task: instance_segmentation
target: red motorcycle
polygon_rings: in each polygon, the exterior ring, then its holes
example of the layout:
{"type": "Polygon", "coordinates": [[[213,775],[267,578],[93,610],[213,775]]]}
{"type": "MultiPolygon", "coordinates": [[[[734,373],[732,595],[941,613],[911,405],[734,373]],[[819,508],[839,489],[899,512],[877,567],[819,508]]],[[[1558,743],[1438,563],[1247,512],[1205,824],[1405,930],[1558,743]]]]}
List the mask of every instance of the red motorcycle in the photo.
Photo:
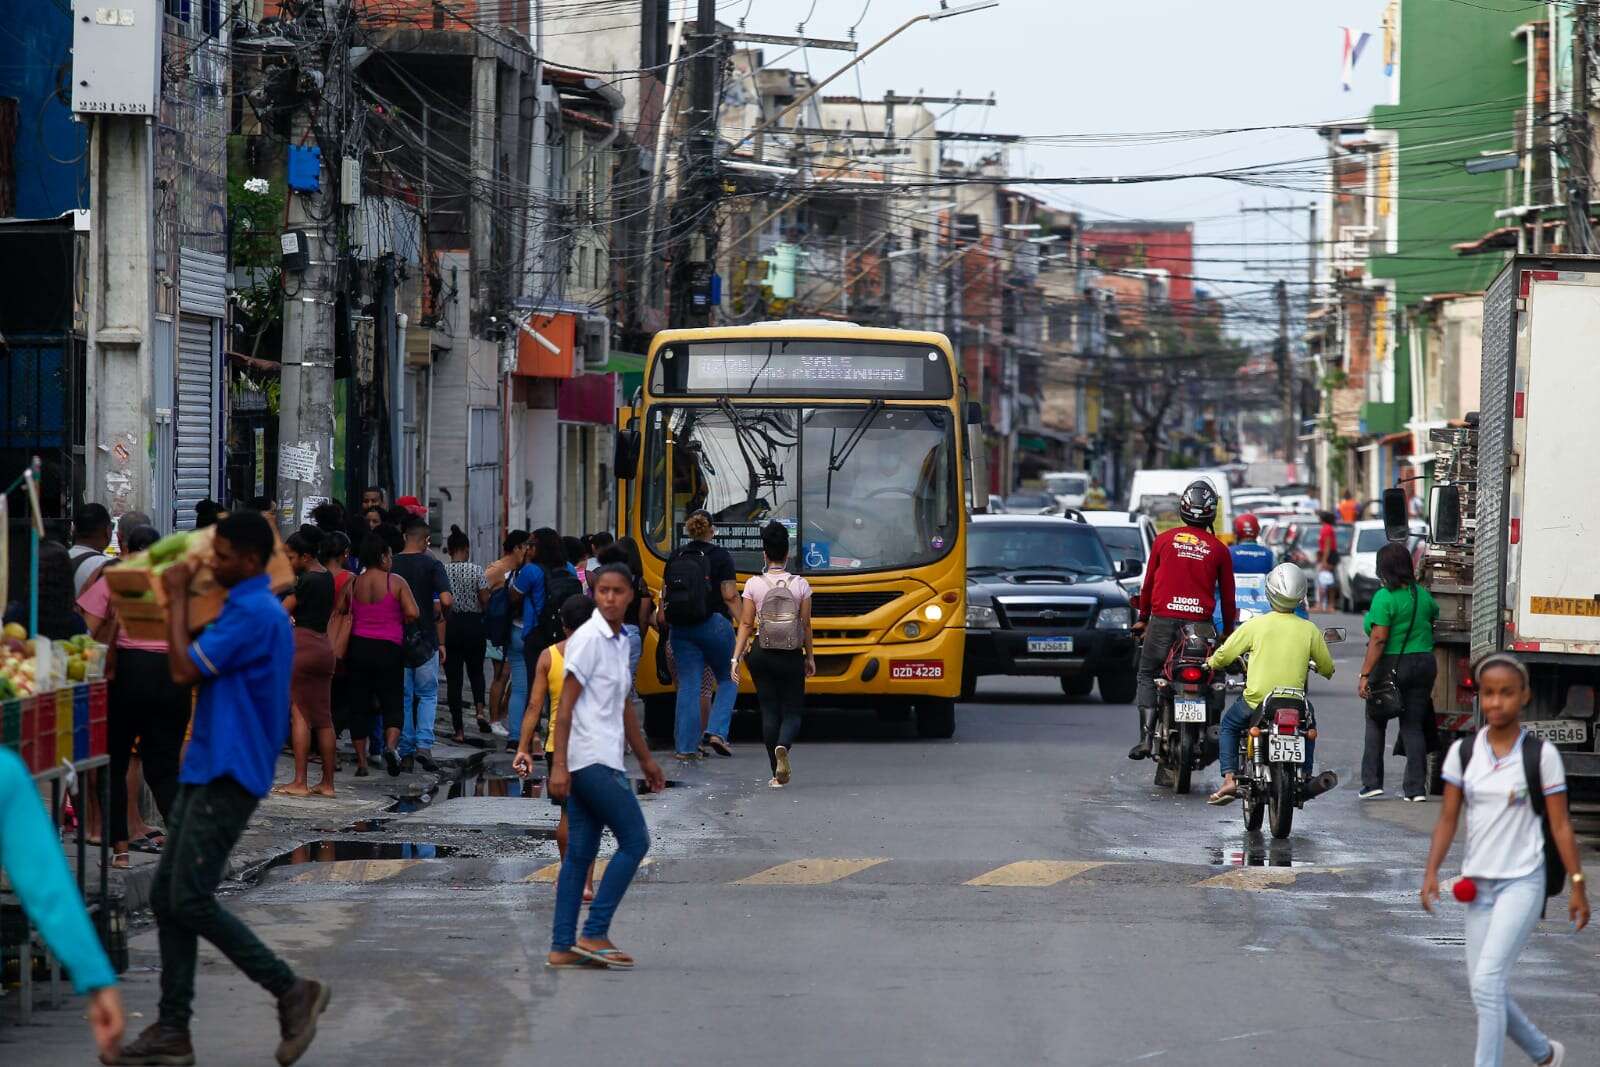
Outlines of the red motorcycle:
{"type": "Polygon", "coordinates": [[[1216,646],[1216,633],[1209,622],[1184,623],[1155,682],[1158,716],[1152,744],[1152,758],[1156,765],[1156,785],[1171,785],[1178,795],[1190,792],[1192,772],[1208,765],[1218,757],[1220,724],[1227,687],[1221,672],[1213,671],[1206,663],[1216,646]]]}

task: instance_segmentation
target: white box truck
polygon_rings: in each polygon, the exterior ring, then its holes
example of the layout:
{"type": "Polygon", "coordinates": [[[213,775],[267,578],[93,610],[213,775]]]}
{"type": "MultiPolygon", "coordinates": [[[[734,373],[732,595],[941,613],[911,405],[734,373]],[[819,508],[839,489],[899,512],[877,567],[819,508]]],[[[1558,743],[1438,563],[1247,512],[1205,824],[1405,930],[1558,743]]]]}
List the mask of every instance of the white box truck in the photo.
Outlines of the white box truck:
{"type": "MultiPolygon", "coordinates": [[[[1568,775],[1600,787],[1600,732],[1596,728],[1596,690],[1600,685],[1600,468],[1593,466],[1600,455],[1600,357],[1600,257],[1582,256],[1513,256],[1485,294],[1480,407],[1475,431],[1447,444],[1462,451],[1475,447],[1475,484],[1464,470],[1434,489],[1431,557],[1469,546],[1464,567],[1424,569],[1424,579],[1443,582],[1470,576],[1470,600],[1461,622],[1470,622],[1470,661],[1497,650],[1514,650],[1529,666],[1534,700],[1523,716],[1528,728],[1561,749],[1568,775]],[[1474,510],[1460,515],[1462,502],[1474,510]]],[[[1454,688],[1461,680],[1452,676],[1441,688],[1454,688]]]]}

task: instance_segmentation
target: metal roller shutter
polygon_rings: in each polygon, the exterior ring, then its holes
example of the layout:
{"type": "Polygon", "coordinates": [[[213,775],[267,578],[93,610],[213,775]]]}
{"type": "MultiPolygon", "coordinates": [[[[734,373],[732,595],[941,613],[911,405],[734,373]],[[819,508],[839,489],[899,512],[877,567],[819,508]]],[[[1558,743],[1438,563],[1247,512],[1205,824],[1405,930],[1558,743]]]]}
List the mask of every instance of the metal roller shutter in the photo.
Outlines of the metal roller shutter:
{"type": "Polygon", "coordinates": [[[176,453],[173,472],[175,528],[188,529],[194,527],[196,503],[214,494],[218,432],[217,425],[217,401],[218,381],[215,337],[217,320],[184,315],[179,324],[176,413],[176,453]]]}

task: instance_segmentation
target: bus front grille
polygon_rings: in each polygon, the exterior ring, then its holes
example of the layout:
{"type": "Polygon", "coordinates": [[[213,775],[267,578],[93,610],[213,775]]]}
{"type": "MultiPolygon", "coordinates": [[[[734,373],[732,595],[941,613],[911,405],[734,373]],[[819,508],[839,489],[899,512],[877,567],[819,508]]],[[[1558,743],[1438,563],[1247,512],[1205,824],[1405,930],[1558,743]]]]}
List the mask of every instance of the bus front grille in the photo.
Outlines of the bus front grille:
{"type": "Polygon", "coordinates": [[[899,598],[902,594],[898,591],[867,591],[863,592],[815,592],[812,598],[812,614],[814,618],[858,617],[869,614],[899,598]]]}
{"type": "Polygon", "coordinates": [[[821,677],[840,677],[847,673],[854,658],[854,655],[833,655],[819,654],[815,656],[816,666],[816,676],[821,677]]]}

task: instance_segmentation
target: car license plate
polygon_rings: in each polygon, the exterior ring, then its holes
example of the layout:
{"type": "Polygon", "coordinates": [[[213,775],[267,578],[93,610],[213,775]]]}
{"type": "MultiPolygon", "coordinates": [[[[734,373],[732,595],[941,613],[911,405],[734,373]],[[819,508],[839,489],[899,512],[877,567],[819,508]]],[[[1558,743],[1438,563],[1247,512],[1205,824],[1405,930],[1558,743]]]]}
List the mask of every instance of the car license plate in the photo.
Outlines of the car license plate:
{"type": "Polygon", "coordinates": [[[1060,654],[1072,653],[1074,649],[1074,639],[1069,636],[1052,636],[1048,637],[1028,637],[1027,642],[1027,650],[1031,653],[1060,654]]]}
{"type": "Polygon", "coordinates": [[[891,660],[890,677],[894,679],[935,680],[942,679],[944,674],[942,661],[917,661],[891,660]]]}
{"type": "Polygon", "coordinates": [[[1271,762],[1288,762],[1301,763],[1305,761],[1305,739],[1300,736],[1287,736],[1269,735],[1269,758],[1271,762]]]}
{"type": "Polygon", "coordinates": [[[1587,744],[1589,737],[1587,721],[1560,719],[1556,720],[1530,721],[1523,724],[1532,734],[1546,741],[1557,744],[1587,744]]]}
{"type": "Polygon", "coordinates": [[[1201,701],[1176,701],[1175,706],[1174,720],[1179,723],[1205,723],[1207,719],[1207,711],[1206,704],[1201,701]]]}

